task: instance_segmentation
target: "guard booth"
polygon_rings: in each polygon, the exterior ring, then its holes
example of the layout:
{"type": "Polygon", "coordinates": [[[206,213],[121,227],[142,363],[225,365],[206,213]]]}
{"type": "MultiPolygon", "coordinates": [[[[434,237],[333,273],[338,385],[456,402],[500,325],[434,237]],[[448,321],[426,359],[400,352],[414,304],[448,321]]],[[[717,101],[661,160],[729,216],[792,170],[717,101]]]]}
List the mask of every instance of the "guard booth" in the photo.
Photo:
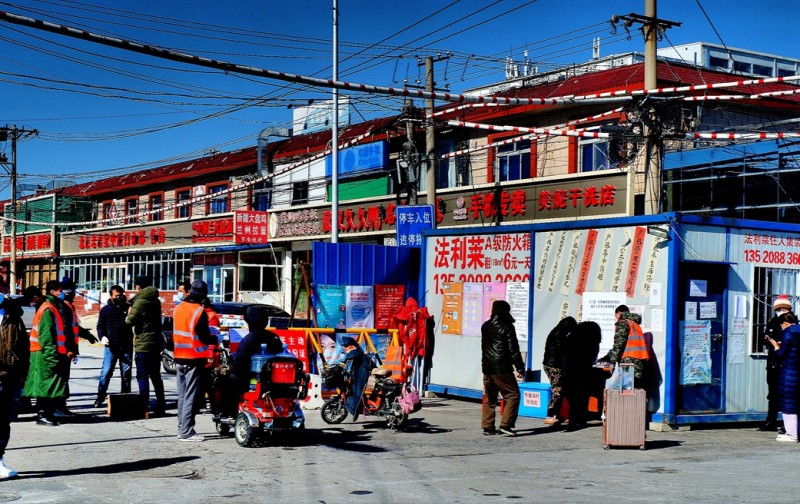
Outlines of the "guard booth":
{"type": "Polygon", "coordinates": [[[492,300],[501,298],[509,301],[528,370],[528,382],[547,382],[541,366],[545,340],[551,329],[565,316],[599,322],[603,332],[600,356],[613,346],[614,307],[624,303],[643,317],[642,325],[652,349],[647,374],[648,409],[653,422],[675,425],[763,420],[767,411],[764,327],[772,315],[773,297],[785,293],[796,303],[800,278],[800,225],[720,218],[708,218],[672,213],[663,215],[510,226],[476,227],[465,229],[438,229],[425,233],[423,281],[419,292],[425,292],[424,302],[436,321],[436,344],[428,390],[448,395],[480,398],[482,391],[480,324],[488,318],[492,300]]]}

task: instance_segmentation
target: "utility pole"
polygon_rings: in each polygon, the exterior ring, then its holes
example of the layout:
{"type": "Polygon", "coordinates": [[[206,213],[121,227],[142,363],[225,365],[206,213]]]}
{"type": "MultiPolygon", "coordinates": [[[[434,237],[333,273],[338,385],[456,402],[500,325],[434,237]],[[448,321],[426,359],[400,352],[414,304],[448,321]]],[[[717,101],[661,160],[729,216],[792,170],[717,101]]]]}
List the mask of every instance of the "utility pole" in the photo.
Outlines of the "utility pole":
{"type": "MultiPolygon", "coordinates": [[[[11,140],[11,158],[10,169],[7,167],[10,176],[11,196],[11,201],[10,205],[13,219],[17,219],[17,182],[17,160],[16,151],[17,141],[25,137],[39,135],[37,130],[20,129],[15,126],[7,127],[0,128],[0,140],[11,140]]],[[[9,223],[11,228],[10,247],[9,276],[8,274],[9,291],[11,295],[17,294],[16,284],[17,282],[17,270],[16,261],[17,247],[16,243],[17,231],[17,223],[13,221],[9,223]]],[[[6,159],[1,161],[8,164],[6,159]]]]}
{"type": "MultiPolygon", "coordinates": [[[[662,200],[661,167],[663,144],[661,136],[661,119],[652,99],[644,96],[642,115],[644,124],[643,131],[646,143],[645,176],[645,214],[659,214],[662,210],[662,200]]],[[[645,15],[631,14],[620,16],[616,15],[612,16],[611,22],[615,30],[617,21],[624,20],[624,25],[626,32],[634,23],[641,24],[645,45],[645,67],[644,86],[645,90],[658,88],[657,69],[657,43],[666,29],[680,26],[682,23],[658,19],[657,14],[657,0],[645,0],[645,15]]]]}
{"type": "MultiPolygon", "coordinates": [[[[428,204],[432,205],[434,210],[434,216],[437,212],[436,179],[435,138],[435,131],[433,118],[434,106],[434,101],[432,97],[426,99],[426,158],[427,178],[426,176],[427,193],[426,197],[428,204]]],[[[431,56],[425,57],[426,83],[425,88],[428,93],[433,93],[436,89],[434,78],[433,63],[449,59],[449,54],[446,55],[434,58],[431,56]]],[[[435,229],[436,220],[435,217],[432,224],[435,229]]]]}

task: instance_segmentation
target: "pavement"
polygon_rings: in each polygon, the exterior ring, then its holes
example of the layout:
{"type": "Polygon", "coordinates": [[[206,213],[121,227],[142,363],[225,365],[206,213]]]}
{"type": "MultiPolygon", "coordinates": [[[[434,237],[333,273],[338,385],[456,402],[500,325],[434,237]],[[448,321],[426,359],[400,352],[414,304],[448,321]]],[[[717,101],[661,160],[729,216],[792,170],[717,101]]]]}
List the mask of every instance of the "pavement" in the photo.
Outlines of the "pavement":
{"type": "MultiPolygon", "coordinates": [[[[280,440],[253,448],[241,448],[232,437],[218,436],[209,415],[197,416],[197,431],[207,436],[205,443],[180,443],[176,436],[174,377],[164,374],[171,409],[168,417],[119,422],[110,420],[103,410],[92,408],[103,347],[88,346],[72,370],[70,407],[79,414],[75,420],[57,427],[37,426],[33,414],[25,414],[12,425],[11,441],[6,456],[7,463],[19,472],[18,478],[0,481],[0,502],[79,504],[114,503],[362,503],[627,502],[676,503],[797,503],[800,445],[776,442],[774,433],[757,432],[752,424],[684,431],[647,432],[647,451],[620,448],[604,451],[599,421],[576,433],[545,426],[539,418],[519,418],[517,438],[481,435],[479,402],[442,398],[423,398],[423,409],[412,416],[405,432],[387,430],[383,421],[370,417],[331,426],[323,423],[317,410],[306,411],[308,428],[305,441],[297,446],[280,440]]],[[[110,391],[120,390],[115,376],[110,391]]]]}

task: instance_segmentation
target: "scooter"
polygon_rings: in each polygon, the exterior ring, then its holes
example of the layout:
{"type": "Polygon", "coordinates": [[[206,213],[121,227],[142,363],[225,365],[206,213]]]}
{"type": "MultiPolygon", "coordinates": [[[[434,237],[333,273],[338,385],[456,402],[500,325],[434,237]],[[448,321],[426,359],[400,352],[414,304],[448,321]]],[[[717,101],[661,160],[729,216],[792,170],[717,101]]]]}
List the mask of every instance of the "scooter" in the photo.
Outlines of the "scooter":
{"type": "Polygon", "coordinates": [[[323,373],[323,386],[328,389],[335,389],[336,393],[325,402],[321,409],[322,420],[329,424],[339,424],[347,418],[348,414],[352,412],[355,421],[360,414],[367,416],[378,416],[384,418],[389,429],[402,429],[408,421],[408,415],[403,409],[400,400],[404,387],[408,387],[407,383],[400,383],[392,379],[390,370],[377,367],[371,370],[366,385],[360,393],[358,387],[354,387],[354,380],[343,364],[334,364],[327,367],[323,373]],[[348,398],[351,405],[355,402],[355,407],[348,411],[348,398]]]}

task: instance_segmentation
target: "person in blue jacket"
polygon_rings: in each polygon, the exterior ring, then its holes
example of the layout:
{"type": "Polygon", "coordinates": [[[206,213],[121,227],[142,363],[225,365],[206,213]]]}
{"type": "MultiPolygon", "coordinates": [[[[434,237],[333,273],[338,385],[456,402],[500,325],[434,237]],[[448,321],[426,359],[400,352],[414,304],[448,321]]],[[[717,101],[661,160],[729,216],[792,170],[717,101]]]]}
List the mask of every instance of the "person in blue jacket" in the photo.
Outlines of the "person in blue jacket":
{"type": "Polygon", "coordinates": [[[782,341],[778,342],[771,338],[767,340],[773,347],[781,365],[779,379],[779,407],[783,417],[785,434],[779,434],[775,440],[782,442],[798,442],[798,411],[800,407],[800,328],[797,317],[791,313],[783,313],[779,319],[783,333],[782,341]]]}

